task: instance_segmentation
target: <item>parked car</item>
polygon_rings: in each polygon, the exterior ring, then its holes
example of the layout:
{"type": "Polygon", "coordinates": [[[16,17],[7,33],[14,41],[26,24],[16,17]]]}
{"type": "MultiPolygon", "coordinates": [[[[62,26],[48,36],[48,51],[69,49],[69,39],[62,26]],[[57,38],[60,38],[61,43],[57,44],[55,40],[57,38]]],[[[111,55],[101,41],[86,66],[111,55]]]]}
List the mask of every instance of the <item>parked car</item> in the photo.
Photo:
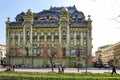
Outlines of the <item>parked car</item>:
{"type": "Polygon", "coordinates": [[[103,67],[105,68],[109,68],[111,66],[107,63],[103,63],[103,67]]]}
{"type": "Polygon", "coordinates": [[[94,67],[97,68],[102,68],[103,66],[102,62],[98,61],[97,60],[94,64],[94,67]]]}

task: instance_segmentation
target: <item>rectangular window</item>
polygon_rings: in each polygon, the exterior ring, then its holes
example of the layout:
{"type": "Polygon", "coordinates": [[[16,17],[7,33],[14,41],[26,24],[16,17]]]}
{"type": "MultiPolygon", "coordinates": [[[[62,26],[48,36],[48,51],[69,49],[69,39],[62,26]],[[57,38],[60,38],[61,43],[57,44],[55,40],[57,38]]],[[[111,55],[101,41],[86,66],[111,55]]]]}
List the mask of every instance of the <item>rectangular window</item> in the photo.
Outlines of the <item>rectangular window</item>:
{"type": "Polygon", "coordinates": [[[52,33],[48,32],[48,36],[52,35],[50,34],[52,33]]]}
{"type": "Polygon", "coordinates": [[[63,40],[62,43],[64,46],[66,44],[66,40],[63,40]]]}
{"type": "Polygon", "coordinates": [[[34,36],[37,36],[37,32],[34,32],[34,36]]]}
{"type": "Polygon", "coordinates": [[[44,32],[41,32],[42,37],[44,34],[44,32]]]}
{"type": "Polygon", "coordinates": [[[87,40],[85,38],[83,41],[83,45],[87,45],[87,40]]]}
{"type": "Polygon", "coordinates": [[[73,36],[74,35],[74,31],[70,31],[70,36],[73,36]]]}
{"type": "Polygon", "coordinates": [[[23,40],[21,38],[20,42],[21,46],[23,44],[23,40]]]}
{"type": "Polygon", "coordinates": [[[9,34],[11,38],[13,34],[12,33],[11,31],[9,34]]]}
{"type": "Polygon", "coordinates": [[[87,36],[87,31],[83,31],[83,36],[87,36]]]}
{"type": "Polygon", "coordinates": [[[18,39],[15,39],[15,44],[18,44],[18,39]]]}
{"type": "Polygon", "coordinates": [[[71,49],[70,52],[71,57],[72,56],[76,55],[76,50],[75,49],[71,49]]]}
{"type": "Polygon", "coordinates": [[[80,36],[80,33],[82,32],[78,31],[77,32],[77,36],[80,36]]]}
{"type": "Polygon", "coordinates": [[[16,31],[15,36],[18,36],[18,32],[17,33],[16,31]]]}
{"type": "Polygon", "coordinates": [[[71,40],[70,43],[72,46],[74,44],[73,40],[71,40]]]}
{"type": "Polygon", "coordinates": [[[77,45],[80,45],[80,40],[77,40],[77,45]]]}
{"type": "Polygon", "coordinates": [[[34,55],[38,54],[37,53],[37,49],[35,47],[33,51],[34,55]]]}
{"type": "Polygon", "coordinates": [[[22,32],[21,30],[20,35],[23,36],[23,31],[22,32]]]}

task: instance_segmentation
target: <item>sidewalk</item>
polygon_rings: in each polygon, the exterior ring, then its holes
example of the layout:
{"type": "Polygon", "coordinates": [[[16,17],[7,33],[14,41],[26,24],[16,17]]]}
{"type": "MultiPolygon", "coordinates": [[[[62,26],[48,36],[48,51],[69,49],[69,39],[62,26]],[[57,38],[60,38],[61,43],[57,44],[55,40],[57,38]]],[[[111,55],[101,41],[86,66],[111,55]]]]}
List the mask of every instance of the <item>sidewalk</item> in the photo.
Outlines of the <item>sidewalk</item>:
{"type": "MultiPolygon", "coordinates": [[[[20,69],[15,69],[15,71],[20,72],[36,72],[47,73],[52,71],[51,68],[44,68],[36,69],[32,69],[18,68],[20,69]]],[[[104,74],[109,73],[109,75],[112,71],[113,70],[103,69],[98,69],[92,68],[88,68],[87,72],[94,73],[99,73],[104,74]]],[[[86,71],[85,68],[82,68],[78,71],[80,72],[78,72],[77,68],[65,68],[64,72],[66,73],[84,73],[86,71]]],[[[54,68],[54,72],[58,73],[58,68],[54,68]]],[[[4,71],[7,69],[5,68],[1,68],[0,71],[4,71]]],[[[120,70],[116,70],[118,75],[119,73],[120,75],[120,70]]]]}

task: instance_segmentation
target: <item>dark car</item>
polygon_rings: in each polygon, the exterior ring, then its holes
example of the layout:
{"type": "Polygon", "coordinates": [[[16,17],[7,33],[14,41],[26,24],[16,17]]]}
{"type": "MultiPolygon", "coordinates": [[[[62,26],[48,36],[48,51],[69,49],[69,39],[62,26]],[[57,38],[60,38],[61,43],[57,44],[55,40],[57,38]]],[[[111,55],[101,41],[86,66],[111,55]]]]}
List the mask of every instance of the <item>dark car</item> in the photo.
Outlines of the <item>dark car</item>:
{"type": "Polygon", "coordinates": [[[94,67],[97,68],[102,68],[103,66],[104,65],[100,62],[98,61],[94,63],[94,67]]]}

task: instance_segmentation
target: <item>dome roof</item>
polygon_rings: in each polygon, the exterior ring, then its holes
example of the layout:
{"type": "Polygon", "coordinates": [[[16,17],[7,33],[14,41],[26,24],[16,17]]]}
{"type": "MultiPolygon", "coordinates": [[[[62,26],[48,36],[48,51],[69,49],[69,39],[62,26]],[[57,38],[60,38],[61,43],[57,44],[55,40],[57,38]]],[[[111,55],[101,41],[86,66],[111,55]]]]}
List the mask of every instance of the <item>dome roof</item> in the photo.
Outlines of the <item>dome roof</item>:
{"type": "Polygon", "coordinates": [[[69,10],[65,7],[63,7],[61,11],[67,11],[69,10]]]}

